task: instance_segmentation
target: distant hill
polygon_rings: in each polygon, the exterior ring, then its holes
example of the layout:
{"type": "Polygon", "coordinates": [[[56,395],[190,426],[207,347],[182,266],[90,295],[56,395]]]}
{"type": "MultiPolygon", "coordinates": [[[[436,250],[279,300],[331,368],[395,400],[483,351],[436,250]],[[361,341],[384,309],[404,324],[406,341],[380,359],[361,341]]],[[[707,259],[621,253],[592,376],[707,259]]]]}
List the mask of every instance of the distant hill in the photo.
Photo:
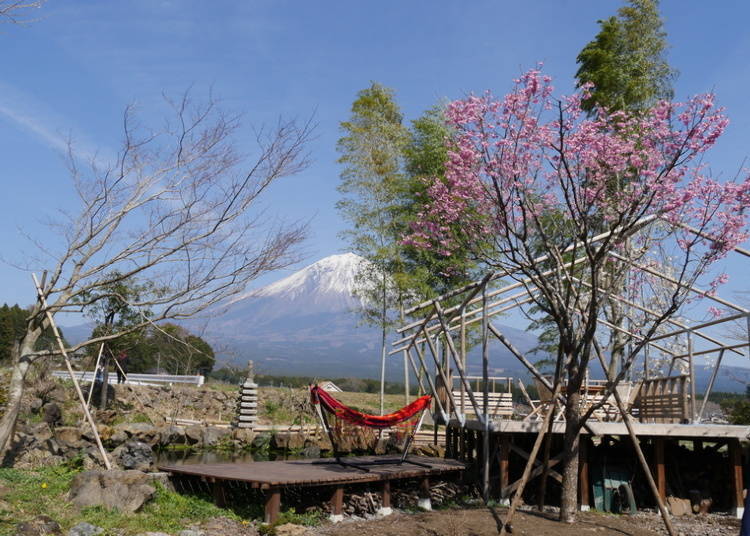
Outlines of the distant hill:
{"type": "MultiPolygon", "coordinates": [[[[250,358],[255,362],[258,372],[275,375],[379,378],[379,334],[376,328],[360,325],[357,311],[360,303],[354,292],[356,270],[363,259],[351,252],[324,258],[278,281],[235,298],[223,314],[214,318],[205,326],[200,322],[200,334],[213,345],[221,362],[244,366],[250,358]]],[[[529,379],[529,372],[498,342],[493,340],[490,347],[490,366],[492,375],[507,375],[529,379]]],[[[743,392],[750,381],[750,368],[722,366],[714,391],[743,392]]],[[[494,323],[522,353],[527,354],[537,343],[537,337],[532,333],[501,324],[496,317],[494,323]]],[[[64,327],[65,337],[72,342],[80,341],[91,333],[91,324],[64,327]]],[[[402,357],[394,355],[389,358],[386,375],[390,380],[401,381],[403,374],[402,357]]],[[[480,349],[476,348],[469,354],[470,374],[479,376],[481,362],[480,349]]],[[[711,370],[701,367],[696,367],[698,393],[705,389],[711,370]]],[[[198,321],[186,321],[187,327],[198,330],[198,321]]],[[[591,375],[596,378],[603,377],[595,365],[591,375]]],[[[533,362],[544,356],[526,355],[533,362]]]]}
{"type": "MultiPolygon", "coordinates": [[[[379,334],[376,328],[361,325],[356,311],[360,303],[354,292],[356,270],[363,259],[351,252],[324,258],[285,278],[235,299],[225,314],[212,320],[205,331],[206,338],[218,347],[225,347],[229,350],[222,357],[236,364],[242,365],[252,358],[258,370],[271,374],[287,373],[304,375],[377,377],[379,373],[379,334]]],[[[491,365],[496,374],[518,375],[522,370],[510,353],[498,344],[492,344],[491,365]]],[[[523,352],[536,345],[536,337],[532,334],[505,326],[497,325],[523,352]]],[[[402,356],[393,356],[389,359],[388,376],[396,381],[403,376],[402,356]]]]}

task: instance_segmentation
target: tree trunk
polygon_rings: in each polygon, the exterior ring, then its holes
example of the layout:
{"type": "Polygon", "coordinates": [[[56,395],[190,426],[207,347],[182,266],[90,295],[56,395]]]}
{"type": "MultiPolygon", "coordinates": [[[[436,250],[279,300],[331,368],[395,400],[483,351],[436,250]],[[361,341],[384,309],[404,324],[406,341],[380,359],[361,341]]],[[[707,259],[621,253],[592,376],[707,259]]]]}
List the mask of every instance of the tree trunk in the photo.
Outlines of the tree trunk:
{"type": "Polygon", "coordinates": [[[566,420],[563,468],[562,492],[560,512],[560,521],[570,523],[575,522],[577,510],[579,443],[580,432],[579,427],[580,415],[579,411],[580,399],[580,394],[577,390],[568,394],[566,403],[565,416],[566,420]]]}
{"type": "Polygon", "coordinates": [[[0,421],[0,460],[1,462],[11,445],[24,392],[26,377],[32,365],[32,360],[27,356],[32,352],[41,333],[40,328],[26,333],[20,344],[14,352],[13,368],[8,391],[8,400],[6,410],[0,421]]]}

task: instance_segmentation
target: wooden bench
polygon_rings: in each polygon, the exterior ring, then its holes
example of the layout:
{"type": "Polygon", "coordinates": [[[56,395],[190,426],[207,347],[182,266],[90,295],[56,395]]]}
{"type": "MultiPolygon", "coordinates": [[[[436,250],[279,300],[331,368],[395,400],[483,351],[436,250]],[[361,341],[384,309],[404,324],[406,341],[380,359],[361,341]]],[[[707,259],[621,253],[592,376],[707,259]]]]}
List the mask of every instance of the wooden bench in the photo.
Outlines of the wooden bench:
{"type": "Polygon", "coordinates": [[[636,404],[640,422],[667,423],[680,423],[689,419],[689,396],[688,392],[689,376],[685,375],[655,378],[644,380],[636,404]]]}
{"type": "MultiPolygon", "coordinates": [[[[488,414],[492,417],[512,417],[514,410],[512,392],[490,392],[488,395],[488,414]]],[[[454,390],[452,394],[457,406],[459,413],[462,407],[465,415],[475,415],[477,414],[469,396],[465,391],[462,398],[462,394],[460,390],[454,390]]],[[[474,396],[478,406],[480,414],[484,413],[484,402],[483,393],[474,391],[474,396]]]]}

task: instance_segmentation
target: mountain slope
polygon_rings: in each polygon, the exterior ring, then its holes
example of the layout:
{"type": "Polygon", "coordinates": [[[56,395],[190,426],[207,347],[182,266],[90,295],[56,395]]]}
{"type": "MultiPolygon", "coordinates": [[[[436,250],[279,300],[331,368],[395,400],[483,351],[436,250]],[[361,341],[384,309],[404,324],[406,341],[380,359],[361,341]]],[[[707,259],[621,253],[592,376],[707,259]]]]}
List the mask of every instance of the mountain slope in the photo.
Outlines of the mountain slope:
{"type": "MultiPolygon", "coordinates": [[[[354,295],[356,271],[363,259],[351,252],[324,258],[276,282],[236,298],[225,313],[211,322],[206,331],[207,339],[219,349],[227,348],[222,357],[241,366],[249,359],[255,360],[258,370],[269,373],[330,376],[356,376],[377,377],[379,373],[379,333],[377,328],[361,325],[357,311],[361,301],[354,295]]],[[[502,346],[492,344],[491,368],[515,375],[522,371],[515,360],[502,346]]],[[[499,326],[523,352],[536,345],[536,337],[521,330],[499,326]]],[[[388,376],[398,380],[403,374],[401,356],[389,358],[388,376]]]]}

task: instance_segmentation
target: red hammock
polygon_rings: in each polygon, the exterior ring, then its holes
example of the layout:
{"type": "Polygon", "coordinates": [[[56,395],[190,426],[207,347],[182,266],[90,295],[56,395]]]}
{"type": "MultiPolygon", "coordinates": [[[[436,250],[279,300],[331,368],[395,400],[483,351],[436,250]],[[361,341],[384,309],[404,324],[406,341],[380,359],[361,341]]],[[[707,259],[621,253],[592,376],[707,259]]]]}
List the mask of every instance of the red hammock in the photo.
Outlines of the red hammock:
{"type": "Polygon", "coordinates": [[[321,403],[321,407],[339,418],[352,424],[378,429],[391,427],[410,419],[428,407],[432,399],[431,395],[422,396],[410,404],[391,414],[379,416],[362,413],[343,404],[334,398],[327,392],[318,386],[311,386],[311,398],[313,404],[321,403]]]}

